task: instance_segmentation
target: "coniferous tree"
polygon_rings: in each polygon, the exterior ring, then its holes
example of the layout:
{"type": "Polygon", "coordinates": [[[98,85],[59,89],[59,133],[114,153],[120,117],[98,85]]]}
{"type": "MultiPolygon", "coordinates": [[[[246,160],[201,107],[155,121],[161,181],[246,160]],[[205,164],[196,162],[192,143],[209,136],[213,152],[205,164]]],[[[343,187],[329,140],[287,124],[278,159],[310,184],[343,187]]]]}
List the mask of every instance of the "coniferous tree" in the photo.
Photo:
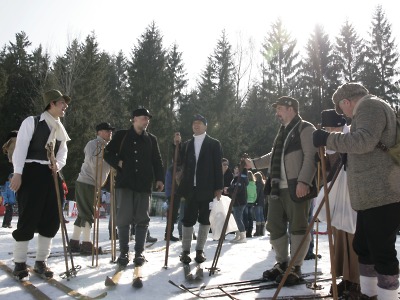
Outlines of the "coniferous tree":
{"type": "Polygon", "coordinates": [[[262,82],[264,91],[262,92],[266,95],[273,101],[277,98],[284,95],[291,95],[295,88],[300,65],[299,57],[299,53],[295,50],[297,42],[293,39],[284,27],[280,18],[271,27],[271,32],[268,34],[262,47],[263,63],[263,80],[262,82]]]}
{"type": "Polygon", "coordinates": [[[399,56],[395,40],[392,36],[391,27],[381,6],[379,5],[374,13],[371,27],[371,31],[369,34],[369,40],[367,40],[367,65],[363,77],[363,82],[370,93],[374,94],[388,101],[394,105],[398,98],[399,88],[394,84],[399,74],[397,67],[399,56]]]}
{"type": "Polygon", "coordinates": [[[347,20],[341,28],[339,36],[336,39],[336,44],[334,49],[335,57],[336,64],[338,65],[338,69],[340,73],[340,79],[342,83],[349,82],[360,81],[365,59],[364,55],[365,51],[365,45],[362,39],[359,37],[354,28],[347,20]]]}
{"type": "Polygon", "coordinates": [[[330,42],[328,36],[321,25],[317,25],[306,46],[306,56],[302,70],[302,82],[301,87],[308,93],[302,97],[301,101],[304,105],[303,108],[304,112],[301,111],[301,115],[307,120],[315,124],[320,123],[320,112],[325,109],[330,108],[333,106],[331,99],[332,95],[339,83],[338,78],[339,74],[337,65],[335,63],[333,52],[333,47],[330,42]]]}
{"type": "Polygon", "coordinates": [[[163,43],[161,33],[153,21],[146,29],[138,41],[138,45],[135,46],[132,55],[132,61],[129,62],[128,72],[129,94],[128,102],[130,111],[144,105],[149,110],[153,116],[149,126],[149,131],[154,133],[158,137],[161,153],[164,160],[168,155],[168,141],[172,140],[171,129],[165,124],[170,124],[171,120],[170,121],[168,111],[169,105],[168,88],[167,55],[163,43]]]}

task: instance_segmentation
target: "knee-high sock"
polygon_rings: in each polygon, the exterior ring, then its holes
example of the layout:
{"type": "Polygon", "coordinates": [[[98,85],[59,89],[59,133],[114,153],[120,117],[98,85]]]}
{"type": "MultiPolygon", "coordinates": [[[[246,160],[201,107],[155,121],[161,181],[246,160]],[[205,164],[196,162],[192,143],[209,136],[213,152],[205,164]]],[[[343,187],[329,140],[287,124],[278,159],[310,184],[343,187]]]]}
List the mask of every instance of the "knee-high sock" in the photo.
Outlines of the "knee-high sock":
{"type": "Polygon", "coordinates": [[[78,240],[79,242],[80,238],[82,231],[82,227],[81,227],[74,225],[73,233],[71,239],[74,240],[78,240]]]}
{"type": "Polygon", "coordinates": [[[275,257],[277,262],[288,262],[289,258],[288,257],[288,238],[287,234],[286,234],[281,237],[277,239],[273,240],[270,240],[270,244],[271,244],[275,252],[275,257]]]}
{"type": "Polygon", "coordinates": [[[19,263],[26,262],[27,258],[27,253],[28,249],[29,241],[15,241],[14,246],[13,257],[14,255],[14,261],[15,263],[19,263]]]}
{"type": "Polygon", "coordinates": [[[85,222],[85,227],[82,228],[82,241],[85,242],[90,242],[91,240],[90,236],[91,230],[91,224],[90,226],[89,222],[85,222]]]}
{"type": "Polygon", "coordinates": [[[206,225],[200,224],[199,227],[196,246],[196,251],[199,250],[204,250],[204,248],[208,235],[210,229],[210,225],[206,225]]]}
{"type": "Polygon", "coordinates": [[[188,251],[190,252],[192,238],[193,232],[193,227],[190,227],[182,226],[182,251],[188,251]]]}
{"type": "Polygon", "coordinates": [[[295,260],[293,265],[296,266],[302,266],[305,257],[308,251],[311,239],[311,235],[309,233],[307,236],[303,235],[293,235],[292,233],[291,238],[291,256],[292,256],[296,253],[300,246],[302,240],[303,240],[304,237],[305,239],[296,259],[295,260]]]}
{"type": "Polygon", "coordinates": [[[370,277],[360,275],[360,281],[361,293],[366,295],[370,297],[378,295],[377,294],[377,281],[378,283],[377,277],[370,277]]]}
{"type": "Polygon", "coordinates": [[[144,251],[144,247],[148,231],[148,226],[146,226],[136,225],[135,230],[135,244],[134,249],[136,254],[140,254],[144,251]]]}
{"type": "Polygon", "coordinates": [[[45,237],[39,234],[38,237],[37,246],[36,261],[46,261],[50,254],[52,241],[52,238],[45,237]]]}

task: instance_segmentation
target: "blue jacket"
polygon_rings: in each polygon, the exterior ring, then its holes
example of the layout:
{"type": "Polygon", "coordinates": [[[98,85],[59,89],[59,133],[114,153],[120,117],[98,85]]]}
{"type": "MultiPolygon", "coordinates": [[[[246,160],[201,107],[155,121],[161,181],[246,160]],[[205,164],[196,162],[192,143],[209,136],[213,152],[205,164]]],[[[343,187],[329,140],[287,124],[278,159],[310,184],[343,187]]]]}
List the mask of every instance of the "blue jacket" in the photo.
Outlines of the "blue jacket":
{"type": "Polygon", "coordinates": [[[3,205],[4,205],[8,204],[13,205],[16,203],[16,199],[15,192],[10,189],[10,183],[8,180],[5,184],[4,189],[5,190],[1,193],[4,200],[3,201],[3,205]]]}

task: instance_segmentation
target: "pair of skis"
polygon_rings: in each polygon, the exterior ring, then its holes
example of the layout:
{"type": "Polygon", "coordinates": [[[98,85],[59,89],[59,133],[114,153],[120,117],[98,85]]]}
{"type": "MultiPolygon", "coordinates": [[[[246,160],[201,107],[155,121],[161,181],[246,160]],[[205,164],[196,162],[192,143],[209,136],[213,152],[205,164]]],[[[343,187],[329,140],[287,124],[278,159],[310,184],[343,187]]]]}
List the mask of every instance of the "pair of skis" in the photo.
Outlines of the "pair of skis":
{"type": "MultiPolygon", "coordinates": [[[[105,286],[109,287],[113,287],[117,286],[122,275],[126,269],[126,267],[121,267],[123,266],[118,265],[117,268],[112,276],[112,277],[107,276],[105,280],[105,286]]],[[[133,276],[132,287],[137,288],[141,288],[143,287],[143,283],[141,271],[142,271],[142,266],[135,266],[133,272],[133,276]]]]}
{"type": "MultiPolygon", "coordinates": [[[[265,289],[272,289],[277,288],[279,284],[275,282],[269,282],[262,279],[254,279],[250,280],[247,280],[230,282],[212,285],[203,285],[195,287],[188,287],[184,284],[179,285],[170,280],[168,282],[183,291],[188,292],[199,298],[206,298],[227,296],[231,298],[231,299],[235,299],[233,295],[242,293],[249,292],[259,291],[265,289]]],[[[303,280],[296,284],[304,284],[308,282],[314,282],[314,280],[306,280],[303,278],[316,274],[313,272],[309,273],[303,273],[302,276],[303,280]]],[[[328,281],[332,278],[327,278],[325,279],[319,279],[316,281],[328,281]]],[[[322,273],[319,272],[315,275],[319,275],[322,273]]]]}
{"type": "MultiPolygon", "coordinates": [[[[21,280],[13,275],[13,270],[7,265],[2,261],[0,261],[0,268],[4,271],[11,277],[14,279],[27,291],[36,299],[41,300],[50,300],[51,298],[34,285],[31,281],[27,280],[21,280]]],[[[80,293],[77,290],[73,289],[59,281],[53,278],[43,280],[47,283],[68,295],[76,299],[84,300],[99,299],[105,298],[107,296],[107,292],[104,292],[94,297],[87,296],[80,293]]],[[[39,278],[43,279],[44,278],[32,270],[29,270],[39,278]]]]}
{"type": "Polygon", "coordinates": [[[203,268],[202,264],[196,263],[195,262],[195,267],[193,271],[190,263],[183,263],[184,276],[186,281],[191,282],[202,281],[203,279],[203,268]]]}

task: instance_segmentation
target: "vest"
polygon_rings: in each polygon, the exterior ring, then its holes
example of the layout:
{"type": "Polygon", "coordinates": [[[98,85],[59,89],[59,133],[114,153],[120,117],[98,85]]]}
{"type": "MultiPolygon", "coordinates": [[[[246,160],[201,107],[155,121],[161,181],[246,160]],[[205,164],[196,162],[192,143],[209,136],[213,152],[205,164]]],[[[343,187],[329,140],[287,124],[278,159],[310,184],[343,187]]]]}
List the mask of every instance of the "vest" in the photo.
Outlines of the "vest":
{"type": "MultiPolygon", "coordinates": [[[[48,139],[51,132],[45,120],[41,120],[43,121],[38,122],[33,134],[29,145],[26,159],[38,160],[45,161],[49,160],[47,156],[47,151],[45,147],[48,139]]],[[[60,145],[60,141],[56,141],[55,149],[54,153],[57,153],[60,145]]],[[[34,117],[37,118],[38,116],[34,117]]]]}

